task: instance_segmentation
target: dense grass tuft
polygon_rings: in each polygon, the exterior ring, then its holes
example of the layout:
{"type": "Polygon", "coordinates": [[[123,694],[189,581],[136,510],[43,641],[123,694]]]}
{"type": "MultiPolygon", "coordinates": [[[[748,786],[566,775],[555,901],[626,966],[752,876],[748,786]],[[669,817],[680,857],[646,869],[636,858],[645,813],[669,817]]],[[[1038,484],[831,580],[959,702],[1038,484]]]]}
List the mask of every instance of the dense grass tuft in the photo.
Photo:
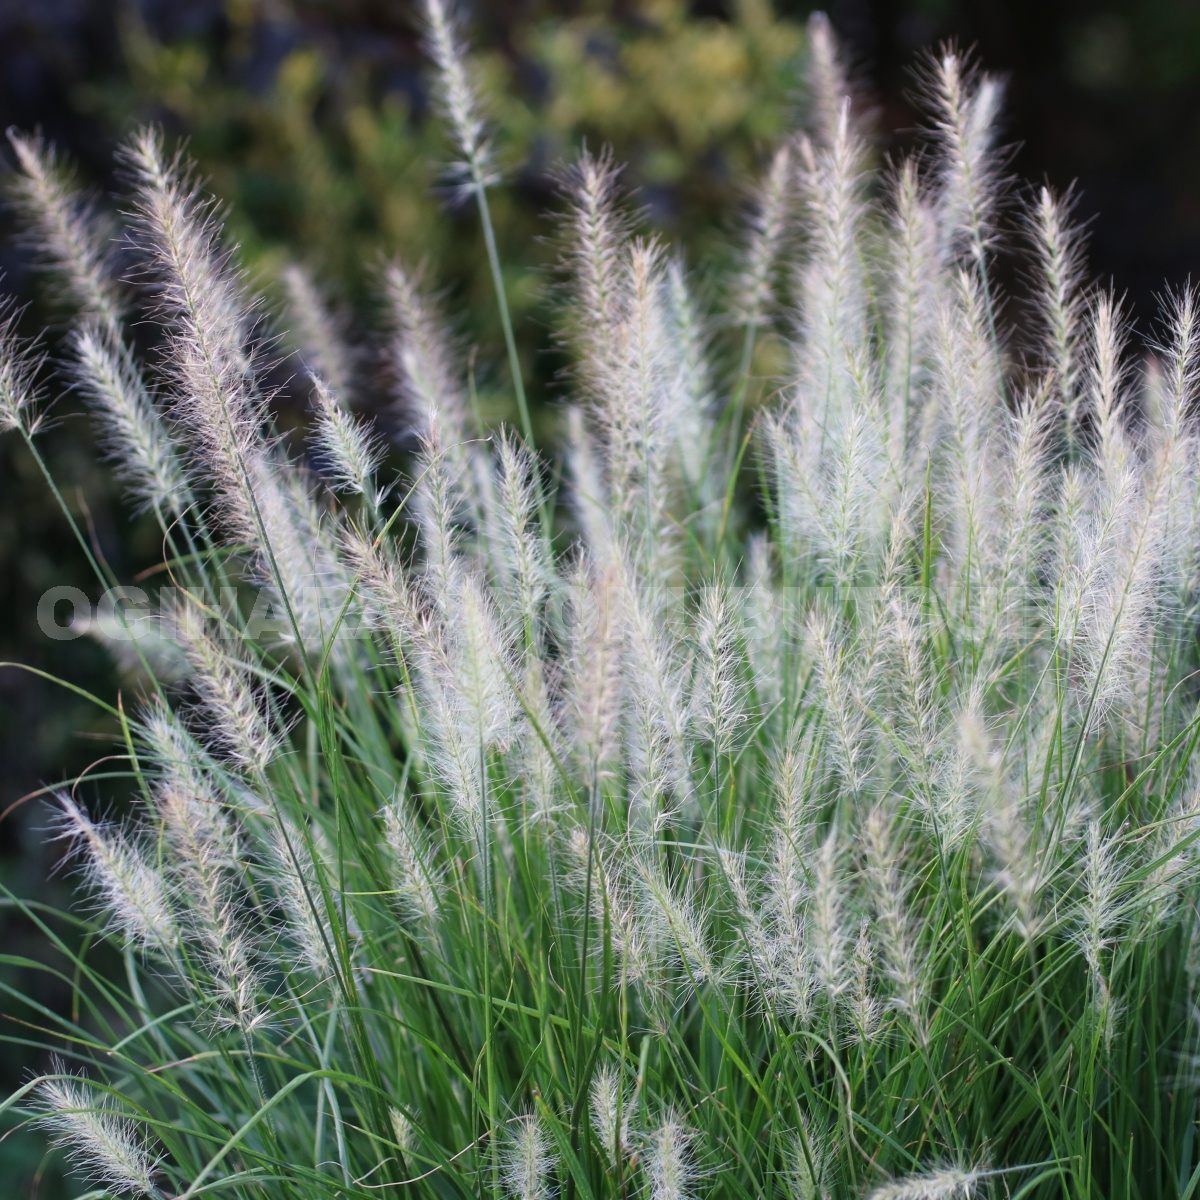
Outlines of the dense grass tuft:
{"type": "MultiPolygon", "coordinates": [[[[40,1035],[62,1062],[8,1100],[100,1187],[132,1196],[280,1198],[427,1196],[742,1198],[1194,1195],[1196,1110],[1197,657],[1200,311],[1190,288],[1167,297],[1159,342],[1137,360],[1115,296],[1087,288],[1068,204],[1045,189],[1015,200],[995,144],[1000,85],[948,50],[928,66],[929,153],[882,172],[873,163],[826,21],[811,23],[811,127],[768,158],[725,314],[703,312],[680,253],[639,232],[608,157],[583,154],[564,176],[562,340],[573,360],[564,454],[535,445],[487,209],[497,163],[453,14],[426,0],[431,51],[461,162],[454,177],[483,220],[522,433],[478,427],[466,369],[413,270],[393,263],[384,278],[391,327],[381,351],[407,431],[404,475],[388,476],[382,440],[353,409],[356,368],[312,280],[294,268],[286,288],[312,396],[311,470],[274,430],[265,379],[276,343],[187,164],[147,130],[127,145],[132,283],[115,279],[105,233],[41,140],[15,136],[23,212],[76,319],[59,353],[100,424],[134,501],[158,514],[180,602],[152,620],[127,607],[112,636],[143,660],[144,696],[117,709],[136,817],[118,829],[88,810],[86,787],[60,799],[95,908],[58,919],[32,909],[76,994],[71,1016],[42,1012],[40,1035]],[[1021,252],[1033,318],[1015,330],[995,275],[997,254],[1021,252]],[[125,979],[97,972],[78,931],[101,931],[123,950],[125,979]],[[162,328],[162,361],[140,363],[125,326],[148,315],[162,328]],[[764,380],[764,347],[786,335],[788,367],[764,380]]],[[[37,360],[6,323],[0,333],[0,422],[38,453],[37,360]]]]}

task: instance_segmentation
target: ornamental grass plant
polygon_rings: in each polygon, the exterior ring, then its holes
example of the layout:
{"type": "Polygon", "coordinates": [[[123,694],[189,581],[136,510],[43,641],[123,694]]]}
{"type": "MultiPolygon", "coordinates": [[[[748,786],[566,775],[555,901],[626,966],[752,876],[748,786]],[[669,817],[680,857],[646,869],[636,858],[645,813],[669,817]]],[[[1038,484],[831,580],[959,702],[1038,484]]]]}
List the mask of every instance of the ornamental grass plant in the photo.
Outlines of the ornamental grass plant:
{"type": "MultiPolygon", "coordinates": [[[[1137,352],[1118,297],[1087,284],[1067,200],[1010,186],[995,139],[1002,89],[951,47],[923,68],[929,139],[920,157],[879,168],[826,21],[810,25],[809,123],[767,161],[718,317],[701,307],[682,252],[643,234],[610,157],[584,152],[563,172],[561,344],[570,358],[560,446],[535,446],[488,208],[495,158],[457,26],[441,0],[425,0],[429,48],[458,159],[454,182],[481,219],[510,373],[515,428],[480,427],[467,362],[414,269],[391,262],[380,276],[390,324],[378,347],[406,426],[401,467],[353,406],[358,368],[310,277],[292,271],[288,314],[262,311],[189,164],[150,129],[127,142],[122,232],[133,269],[114,271],[110,230],[75,194],[48,144],[14,132],[20,208],[75,318],[62,344],[24,344],[10,315],[0,336],[0,422],[38,458],[44,352],[89,402],[132,498],[158,516],[175,603],[151,615],[127,600],[114,608],[108,636],[142,667],[142,693],[110,702],[133,815],[106,821],[83,779],[57,802],[92,904],[71,914],[24,906],[74,1000],[7,1035],[44,1044],[55,1063],[3,1103],[22,1132],[66,1148],[93,1195],[309,1200],[390,1197],[884,1198],[1194,1196],[1197,1186],[1197,684],[1200,302],[1190,286],[1166,296],[1156,342],[1137,352]],[[305,446],[275,429],[270,392],[285,328],[298,343],[313,414],[305,446]],[[756,345],[783,334],[787,372],[763,383],[756,345]],[[101,935],[120,949],[123,977],[99,971],[90,945],[101,935]],[[1020,254],[1018,296],[1001,294],[999,254],[1020,254]],[[140,356],[128,328],[149,320],[161,349],[140,356]]],[[[77,528],[103,589],[117,582],[77,528]]]]}

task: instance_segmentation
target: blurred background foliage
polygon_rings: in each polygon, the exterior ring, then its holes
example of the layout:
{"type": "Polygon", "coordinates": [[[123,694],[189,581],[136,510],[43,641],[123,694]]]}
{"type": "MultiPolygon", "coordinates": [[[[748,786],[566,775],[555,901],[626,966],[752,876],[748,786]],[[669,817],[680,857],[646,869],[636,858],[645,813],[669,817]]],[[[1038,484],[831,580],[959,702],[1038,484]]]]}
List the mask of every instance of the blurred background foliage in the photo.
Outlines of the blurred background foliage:
{"type": "MultiPolygon", "coordinates": [[[[269,289],[284,262],[297,257],[357,312],[367,311],[379,263],[392,255],[427,265],[448,284],[470,344],[492,345],[499,333],[471,206],[448,205],[444,167],[449,147],[430,109],[410,7],[297,6],[289,10],[243,1],[225,4],[217,35],[164,38],[135,6],[119,9],[117,31],[126,72],[76,89],[76,104],[105,130],[124,130],[148,117],[189,138],[189,150],[230,212],[229,229],[254,277],[269,289]]],[[[514,311],[531,355],[545,332],[521,319],[536,314],[552,252],[546,242],[556,169],[583,143],[611,146],[638,189],[651,221],[671,236],[687,231],[694,251],[705,259],[726,243],[717,233],[763,150],[782,135],[790,119],[803,40],[801,23],[773,15],[768,0],[739,0],[726,19],[694,16],[684,0],[651,0],[622,14],[594,4],[566,14],[552,5],[528,6],[508,19],[488,4],[471,23],[475,75],[491,115],[505,187],[495,193],[495,217],[514,311]]]]}
{"type": "MultiPolygon", "coordinates": [[[[511,416],[498,329],[475,214],[444,187],[449,146],[431,108],[411,0],[5,0],[0,6],[0,118],[5,126],[40,128],[75,160],[80,178],[103,197],[121,192],[112,154],[133,126],[151,120],[182,139],[229,212],[229,229],[258,288],[277,299],[280,268],[300,261],[324,284],[356,344],[370,345],[381,335],[376,289],[379,264],[393,254],[425,267],[444,292],[469,364],[480,346],[476,383],[485,417],[511,416]]],[[[501,253],[540,431],[550,437],[560,362],[552,338],[555,172],[583,144],[612,146],[651,228],[685,245],[703,293],[712,294],[729,265],[739,206],[765,154],[797,121],[808,3],[783,0],[477,0],[465,5],[476,71],[492,116],[504,181],[492,197],[501,253]]],[[[1127,291],[1145,327],[1158,289],[1193,272],[1200,249],[1200,4],[1187,0],[837,0],[828,9],[878,117],[881,155],[910,143],[918,118],[909,93],[914,53],[946,37],[975,47],[987,69],[1007,73],[1014,173],[1064,189],[1078,179],[1080,219],[1090,220],[1092,268],[1127,291]]],[[[0,883],[22,895],[64,902],[71,879],[47,875],[58,855],[37,790],[89,770],[88,798],[102,795],[113,730],[87,702],[33,674],[0,668],[0,883]]],[[[20,661],[110,697],[120,684],[112,665],[90,639],[55,643],[37,631],[37,597],[57,583],[97,591],[32,461],[10,437],[0,441],[0,659],[20,661]]],[[[76,405],[65,398],[43,443],[66,496],[118,577],[131,580],[162,557],[151,523],[130,521],[76,405]]],[[[60,320],[4,215],[0,215],[0,265],[32,331],[60,320]]],[[[30,1139],[0,1141],[0,1191],[46,1199],[64,1194],[62,1181],[31,1158],[30,1139]]],[[[43,955],[39,932],[0,913],[0,946],[11,955],[43,955]]],[[[366,408],[385,408],[383,379],[365,354],[360,382],[366,408]]],[[[0,1050],[0,1094],[32,1064],[16,1047],[0,1050]]],[[[5,998],[0,1005],[11,1035],[37,1014],[5,998]]],[[[64,999],[42,980],[38,1000],[53,1007],[64,999]]],[[[20,970],[4,968],[0,987],[22,983],[20,970]]]]}

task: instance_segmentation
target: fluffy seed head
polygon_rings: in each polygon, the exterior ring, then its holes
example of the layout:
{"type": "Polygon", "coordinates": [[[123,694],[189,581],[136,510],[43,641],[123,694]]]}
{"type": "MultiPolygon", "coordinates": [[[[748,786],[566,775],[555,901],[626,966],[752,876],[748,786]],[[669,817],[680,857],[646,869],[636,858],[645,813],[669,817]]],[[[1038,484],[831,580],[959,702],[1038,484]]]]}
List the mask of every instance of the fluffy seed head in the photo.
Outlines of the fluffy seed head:
{"type": "Polygon", "coordinates": [[[855,1037],[864,1042],[872,1041],[878,1030],[880,1018],[880,1006],[873,990],[874,948],[871,939],[868,919],[863,918],[855,946],[851,971],[851,982],[847,999],[847,1006],[855,1037]]]}
{"type": "Polygon", "coordinates": [[[668,1112],[663,1120],[647,1137],[646,1162],[645,1167],[651,1200],[690,1200],[697,1174],[690,1150],[693,1133],[676,1113],[668,1112]]]}
{"type": "Polygon", "coordinates": [[[941,225],[943,255],[948,259],[964,253],[980,270],[985,266],[986,254],[994,235],[993,224],[998,192],[998,165],[995,153],[996,121],[1002,95],[1002,84],[990,76],[977,77],[962,54],[951,48],[936,61],[930,76],[928,93],[933,115],[933,132],[941,150],[942,214],[941,225]]]}
{"type": "Polygon", "coordinates": [[[317,374],[311,377],[317,418],[314,434],[314,442],[323,467],[329,474],[335,488],[364,496],[373,503],[376,499],[374,476],[383,458],[383,447],[379,438],[346,411],[333,391],[317,374]]]}
{"type": "Polygon", "coordinates": [[[440,422],[444,422],[445,436],[452,443],[461,441],[468,426],[466,401],[450,345],[432,303],[422,290],[418,276],[398,263],[391,263],[385,273],[385,291],[393,333],[389,359],[399,385],[400,399],[420,438],[430,438],[440,422]]]}
{"type": "Polygon", "coordinates": [[[981,1175],[979,1171],[950,1167],[913,1175],[886,1184],[870,1193],[870,1200],[968,1200],[974,1194],[981,1175]]]}
{"type": "Polygon", "coordinates": [[[0,301],[0,432],[21,430],[30,437],[39,428],[43,415],[38,410],[40,392],[36,385],[36,378],[43,357],[34,351],[30,344],[18,334],[16,327],[18,314],[13,308],[11,300],[0,301]]]}
{"type": "Polygon", "coordinates": [[[169,156],[158,131],[143,128],[130,141],[124,154],[135,181],[134,234],[164,313],[175,325],[171,364],[177,390],[176,405],[180,426],[196,439],[202,452],[236,485],[238,455],[253,446],[259,434],[260,407],[248,385],[249,359],[246,342],[251,330],[251,313],[228,251],[222,246],[211,203],[200,192],[182,155],[169,156]]]}
{"type": "Polygon", "coordinates": [[[532,1114],[523,1117],[507,1129],[502,1152],[502,1173],[505,1186],[512,1200],[547,1200],[552,1194],[551,1176],[555,1162],[551,1143],[540,1117],[532,1114]]]}
{"type": "Polygon", "coordinates": [[[98,894],[108,912],[113,925],[127,941],[146,949],[170,950],[176,942],[177,934],[162,876],[138,848],[119,831],[95,825],[67,793],[56,793],[62,809],[65,833],[78,841],[84,851],[85,877],[98,894]]]}
{"type": "Polygon", "coordinates": [[[177,514],[184,506],[187,490],[183,466],[140,370],[126,346],[111,336],[102,324],[80,326],[72,338],[73,374],[77,386],[101,421],[103,435],[120,476],[129,481],[131,491],[141,506],[155,509],[164,514],[177,514]]]}
{"type": "Polygon", "coordinates": [[[810,16],[808,26],[809,57],[807,68],[808,99],[810,107],[809,124],[818,143],[825,146],[831,146],[837,138],[837,127],[849,98],[849,88],[836,37],[829,19],[824,12],[817,11],[810,16]]]}
{"type": "Polygon", "coordinates": [[[797,1133],[791,1147],[786,1178],[787,1189],[790,1200],[817,1200],[823,1193],[829,1149],[826,1137],[818,1135],[810,1124],[805,1120],[802,1134],[797,1133]]]}
{"type": "Polygon", "coordinates": [[[775,152],[755,196],[755,210],[750,223],[750,236],[739,286],[740,298],[738,308],[748,326],[757,327],[768,323],[771,315],[775,278],[787,229],[794,162],[791,144],[785,142],[775,152]]]}
{"type": "Polygon", "coordinates": [[[395,1139],[402,1153],[406,1155],[411,1154],[416,1144],[416,1130],[412,1120],[406,1113],[395,1107],[389,1107],[389,1114],[395,1139]]]}
{"type": "Polygon", "coordinates": [[[201,713],[220,741],[241,767],[252,772],[263,772],[277,753],[279,741],[263,714],[247,668],[232,658],[206,627],[206,618],[197,605],[190,601],[182,611],[178,627],[185,651],[194,668],[193,679],[201,701],[201,713]]]}
{"type": "Polygon", "coordinates": [[[702,592],[697,627],[697,666],[692,701],[693,720],[700,736],[711,742],[718,756],[731,748],[739,727],[745,719],[743,708],[743,691],[738,673],[737,628],[729,600],[720,587],[710,586],[702,592]]]}
{"type": "Polygon", "coordinates": [[[40,260],[78,317],[98,325],[110,336],[117,335],[125,306],[115,283],[107,229],[72,185],[69,171],[52,146],[39,135],[26,135],[10,128],[7,134],[20,168],[12,183],[12,191],[40,260]]]}
{"type": "Polygon", "coordinates": [[[55,1144],[66,1149],[72,1161],[99,1184],[121,1194],[152,1197],[161,1196],[153,1179],[161,1159],[153,1155],[132,1119],[117,1112],[108,1097],[91,1091],[78,1078],[45,1078],[38,1084],[37,1093],[44,1109],[38,1122],[52,1131],[55,1144]]]}
{"type": "Polygon", "coordinates": [[[387,841],[394,856],[396,895],[408,918],[423,922],[427,932],[436,931],[440,909],[441,873],[426,835],[418,825],[406,797],[399,793],[383,811],[387,841]]]}
{"type": "Polygon", "coordinates": [[[844,891],[840,876],[840,850],[838,832],[834,826],[818,847],[813,870],[812,892],[810,901],[812,949],[817,978],[832,1003],[847,987],[845,953],[848,939],[844,923],[844,891]]]}
{"type": "Polygon", "coordinates": [[[1081,332],[1085,304],[1081,292],[1082,270],[1082,250],[1080,233],[1069,221],[1071,197],[1059,198],[1047,187],[1042,187],[1029,220],[1039,266],[1036,310],[1042,329],[1044,355],[1054,390],[1063,406],[1069,441],[1076,436],[1077,408],[1081,386],[1081,332]]]}
{"type": "Polygon", "coordinates": [[[316,855],[309,847],[310,838],[315,848],[319,843],[319,830],[303,830],[288,820],[281,820],[280,827],[272,828],[269,836],[270,872],[284,915],[285,930],[292,943],[298,962],[321,981],[334,975],[333,936],[328,919],[328,910],[318,873],[321,868],[316,855]]]}
{"type": "Polygon", "coordinates": [[[618,170],[607,151],[595,156],[585,150],[567,175],[564,188],[569,200],[565,238],[565,268],[571,279],[575,311],[570,325],[581,355],[585,386],[599,387],[611,367],[614,334],[622,320],[626,298],[621,268],[627,248],[628,225],[616,202],[618,170]]]}
{"type": "Polygon", "coordinates": [[[458,151],[462,158],[459,168],[470,189],[481,189],[491,184],[491,152],[479,99],[469,75],[464,48],[457,27],[456,15],[449,0],[422,0],[427,50],[437,69],[437,87],[439,100],[449,121],[458,151]]]}
{"type": "Polygon", "coordinates": [[[618,1069],[608,1064],[597,1069],[589,1090],[590,1114],[594,1132],[609,1162],[615,1167],[618,1160],[624,1157],[629,1147],[631,1112],[631,1098],[618,1069]]]}

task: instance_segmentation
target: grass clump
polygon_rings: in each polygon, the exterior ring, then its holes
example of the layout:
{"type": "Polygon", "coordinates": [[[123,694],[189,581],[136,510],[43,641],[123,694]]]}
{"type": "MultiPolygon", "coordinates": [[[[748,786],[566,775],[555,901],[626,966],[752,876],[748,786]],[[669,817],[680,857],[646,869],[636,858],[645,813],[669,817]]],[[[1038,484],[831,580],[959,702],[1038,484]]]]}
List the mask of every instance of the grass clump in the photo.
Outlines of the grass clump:
{"type": "MultiPolygon", "coordinates": [[[[1194,1193],[1196,777],[1197,302],[1190,288],[1168,298],[1160,343],[1135,365],[1117,300],[1082,286],[1079,239],[1063,201],[1040,191],[1024,225],[1035,320],[1019,344],[995,276],[1008,211],[994,133],[1001,88],[948,49],[928,65],[931,153],[882,173],[874,169],[826,22],[812,23],[811,125],[770,159],[724,318],[702,312],[680,255],[637,231],[608,158],[583,154],[565,176],[563,341],[574,361],[561,464],[509,429],[478,429],[467,374],[413,271],[393,263],[384,276],[392,327],[384,352],[411,450],[403,476],[385,480],[380,439],[351,408],[354,374],[309,279],[289,281],[312,387],[314,471],[275,433],[270,404],[272,337],[186,164],[148,130],[129,142],[131,289],[117,281],[93,216],[79,207],[46,145],[15,135],[26,213],[78,318],[63,351],[139,501],[158,514],[179,603],[154,623],[123,617],[150,683],[119,717],[136,816],[118,830],[63,795],[63,831],[77,842],[97,912],[64,925],[30,909],[75,980],[75,1011],[42,1014],[42,1037],[68,1061],[10,1098],[112,1193],[164,1197],[742,1197],[1189,1196],[1194,1193]],[[82,921],[123,947],[126,980],[105,978],[66,932],[82,921]],[[755,344],[774,327],[789,331],[788,373],[760,388],[755,344]],[[141,363],[124,325],[145,306],[162,331],[161,355],[141,363]],[[237,584],[253,584],[255,604],[228,602],[237,584]]],[[[490,138],[450,13],[427,0],[431,46],[462,164],[455,178],[489,230],[490,138]]],[[[3,422],[37,450],[36,362],[6,327],[0,383],[3,422]]],[[[516,409],[530,431],[499,261],[490,255],[516,409]]]]}

